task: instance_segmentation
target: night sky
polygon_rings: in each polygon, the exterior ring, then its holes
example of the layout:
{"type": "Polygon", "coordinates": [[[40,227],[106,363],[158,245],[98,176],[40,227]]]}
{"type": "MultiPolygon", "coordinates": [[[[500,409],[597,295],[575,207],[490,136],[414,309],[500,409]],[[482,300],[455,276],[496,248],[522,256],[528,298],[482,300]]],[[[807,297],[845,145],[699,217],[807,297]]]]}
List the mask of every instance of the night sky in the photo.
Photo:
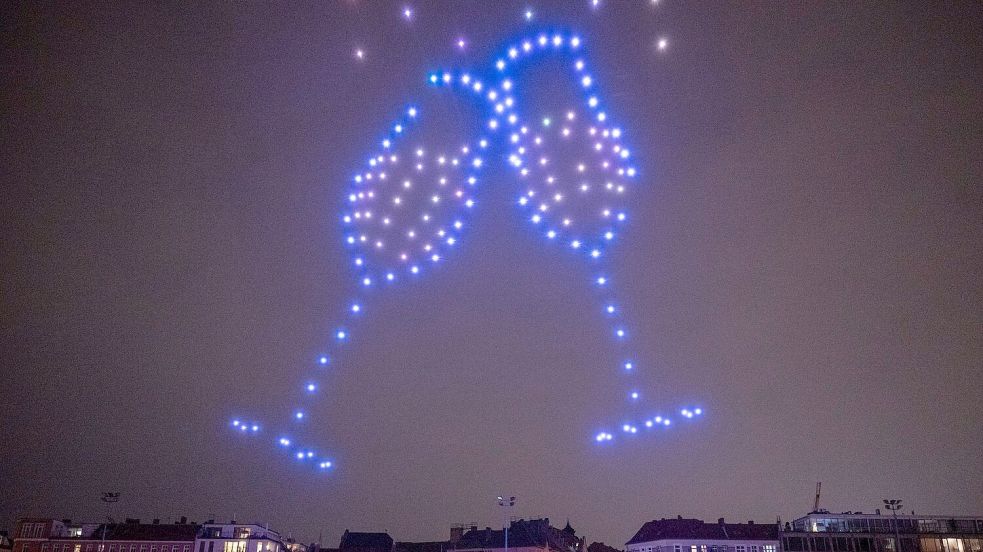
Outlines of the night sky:
{"type": "MultiPolygon", "coordinates": [[[[103,490],[122,493],[116,517],[260,520],[303,540],[336,544],[343,529],[389,531],[396,539],[441,539],[451,523],[501,524],[495,494],[517,494],[516,516],[569,520],[583,535],[621,546],[645,520],[674,515],[767,522],[808,512],[816,480],[824,482],[822,507],[870,511],[888,497],[924,513],[983,514],[983,5],[977,2],[827,3],[620,2],[427,2],[412,0],[411,22],[391,2],[2,4],[0,246],[0,529],[24,514],[99,520],[103,490]],[[270,433],[250,438],[229,431],[231,417],[248,414],[276,426],[296,403],[299,388],[355,286],[339,220],[351,176],[410,100],[444,113],[445,133],[481,125],[482,107],[462,97],[457,104],[425,84],[426,72],[441,67],[486,67],[510,40],[541,28],[579,31],[610,113],[621,122],[640,166],[631,223],[610,256],[641,364],[637,382],[653,405],[698,404],[707,414],[670,430],[598,446],[591,436],[624,412],[623,386],[585,263],[545,243],[516,212],[514,171],[489,168],[470,232],[456,256],[421,282],[377,297],[350,355],[324,379],[304,434],[331,451],[338,465],[320,474],[277,451],[270,433]]],[[[548,106],[566,85],[545,64],[525,74],[525,101],[548,106]]]]}

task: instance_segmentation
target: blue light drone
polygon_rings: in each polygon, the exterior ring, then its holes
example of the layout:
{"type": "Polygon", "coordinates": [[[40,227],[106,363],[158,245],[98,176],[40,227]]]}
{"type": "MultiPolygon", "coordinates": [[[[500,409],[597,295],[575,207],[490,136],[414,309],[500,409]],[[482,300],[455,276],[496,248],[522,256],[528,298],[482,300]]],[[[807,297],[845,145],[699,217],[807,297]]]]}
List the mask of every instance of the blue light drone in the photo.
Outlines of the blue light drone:
{"type": "MultiPolygon", "coordinates": [[[[622,143],[622,129],[611,123],[595,90],[597,84],[582,59],[582,39],[575,35],[537,34],[510,46],[494,64],[494,78],[484,80],[468,72],[438,72],[427,75],[431,85],[468,91],[491,108],[484,128],[507,149],[506,158],[518,176],[519,188],[516,204],[537,233],[586,259],[595,269],[591,284],[603,294],[602,313],[611,324],[611,336],[624,355],[614,364],[619,372],[632,374],[638,367],[629,350],[630,339],[617,302],[610,297],[611,280],[606,269],[606,253],[628,218],[626,195],[637,175],[629,148],[622,143]],[[545,54],[559,55],[567,62],[585,96],[581,106],[533,117],[520,111],[509,70],[518,64],[545,54]]],[[[490,140],[484,136],[449,152],[404,144],[404,139],[421,116],[416,107],[409,107],[362,170],[353,177],[342,218],[345,244],[351,251],[360,291],[347,308],[346,322],[333,332],[333,347],[349,340],[349,326],[366,311],[363,299],[367,291],[418,277],[441,262],[457,247],[468,224],[490,140]]],[[[324,470],[335,466],[330,458],[281,435],[275,442],[298,460],[311,462],[324,470]]],[[[621,433],[628,436],[674,423],[669,415],[651,415],[620,423],[621,433]]],[[[258,422],[235,419],[231,424],[238,433],[255,434],[261,430],[258,422]]],[[[614,441],[614,429],[605,429],[592,436],[596,443],[614,441]]],[[[677,411],[684,420],[702,415],[702,408],[686,407],[677,411]]],[[[632,387],[625,391],[625,401],[638,408],[640,392],[632,387]]],[[[317,392],[317,382],[307,379],[301,388],[307,395],[317,392]]],[[[293,424],[307,421],[306,411],[299,409],[292,412],[293,424]]],[[[317,366],[330,364],[329,353],[314,359],[317,366]]]]}

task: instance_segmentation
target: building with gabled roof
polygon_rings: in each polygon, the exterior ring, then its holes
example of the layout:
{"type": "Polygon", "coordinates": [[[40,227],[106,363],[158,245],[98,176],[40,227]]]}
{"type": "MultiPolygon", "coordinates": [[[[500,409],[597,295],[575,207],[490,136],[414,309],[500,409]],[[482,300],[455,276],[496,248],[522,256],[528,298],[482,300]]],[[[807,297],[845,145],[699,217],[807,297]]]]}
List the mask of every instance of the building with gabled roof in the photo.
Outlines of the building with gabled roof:
{"type": "MultiPolygon", "coordinates": [[[[527,520],[521,519],[510,522],[508,534],[508,548],[510,552],[585,552],[586,546],[584,539],[576,537],[576,531],[568,524],[562,529],[550,526],[549,518],[527,520]]],[[[492,529],[487,527],[483,529],[473,528],[463,534],[455,544],[455,549],[459,551],[486,552],[496,552],[505,549],[505,529],[492,529]]]]}
{"type": "Polygon", "coordinates": [[[777,524],[756,524],[752,521],[745,523],[726,523],[722,517],[715,523],[707,523],[698,519],[687,519],[680,516],[674,519],[665,519],[655,520],[645,523],[626,544],[627,552],[777,552],[779,543],[779,532],[777,524]]]}
{"type": "Polygon", "coordinates": [[[394,552],[395,548],[395,543],[391,536],[384,532],[353,532],[346,529],[341,538],[339,549],[342,552],[394,552]]]}

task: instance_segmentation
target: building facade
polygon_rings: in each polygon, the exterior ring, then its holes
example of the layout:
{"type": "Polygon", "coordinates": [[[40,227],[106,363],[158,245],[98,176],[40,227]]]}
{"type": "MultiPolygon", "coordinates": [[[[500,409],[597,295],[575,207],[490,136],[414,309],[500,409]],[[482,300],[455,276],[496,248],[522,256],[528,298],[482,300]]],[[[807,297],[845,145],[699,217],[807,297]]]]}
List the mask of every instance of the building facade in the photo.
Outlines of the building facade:
{"type": "Polygon", "coordinates": [[[983,516],[887,515],[852,512],[834,514],[824,511],[817,511],[795,520],[786,526],[781,535],[781,552],[983,552],[983,516]]]}
{"type": "MultiPolygon", "coordinates": [[[[562,530],[551,526],[548,518],[527,520],[520,519],[510,522],[508,536],[508,552],[586,552],[585,540],[576,536],[576,532],[568,523],[562,530]]],[[[475,552],[505,552],[505,530],[486,528],[484,529],[472,528],[459,537],[454,544],[454,549],[458,551],[475,552]]]]}
{"type": "Polygon", "coordinates": [[[161,524],[158,519],[149,524],[140,523],[140,520],[128,520],[124,523],[97,524],[93,523],[73,523],[69,520],[57,520],[49,518],[23,518],[16,521],[14,537],[14,552],[192,552],[197,527],[184,521],[172,524],[161,524]]]}
{"type": "Polygon", "coordinates": [[[200,526],[194,545],[195,552],[288,552],[288,548],[279,533],[259,524],[246,524],[233,522],[227,523],[206,522],[200,526]]]}
{"type": "Polygon", "coordinates": [[[627,552],[777,552],[779,545],[779,533],[777,524],[727,523],[722,517],[715,523],[709,523],[696,519],[680,518],[655,520],[645,523],[626,544],[627,552]]]}

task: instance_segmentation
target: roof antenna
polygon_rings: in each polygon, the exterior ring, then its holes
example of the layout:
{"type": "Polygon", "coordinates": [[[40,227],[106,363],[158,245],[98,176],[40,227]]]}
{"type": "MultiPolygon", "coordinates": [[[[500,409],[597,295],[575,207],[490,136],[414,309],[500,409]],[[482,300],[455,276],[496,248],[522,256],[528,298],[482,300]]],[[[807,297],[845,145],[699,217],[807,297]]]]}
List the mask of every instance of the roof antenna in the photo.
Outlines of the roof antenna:
{"type": "Polygon", "coordinates": [[[819,512],[819,506],[821,490],[821,482],[817,482],[816,488],[816,492],[814,505],[813,512],[819,512]]]}

